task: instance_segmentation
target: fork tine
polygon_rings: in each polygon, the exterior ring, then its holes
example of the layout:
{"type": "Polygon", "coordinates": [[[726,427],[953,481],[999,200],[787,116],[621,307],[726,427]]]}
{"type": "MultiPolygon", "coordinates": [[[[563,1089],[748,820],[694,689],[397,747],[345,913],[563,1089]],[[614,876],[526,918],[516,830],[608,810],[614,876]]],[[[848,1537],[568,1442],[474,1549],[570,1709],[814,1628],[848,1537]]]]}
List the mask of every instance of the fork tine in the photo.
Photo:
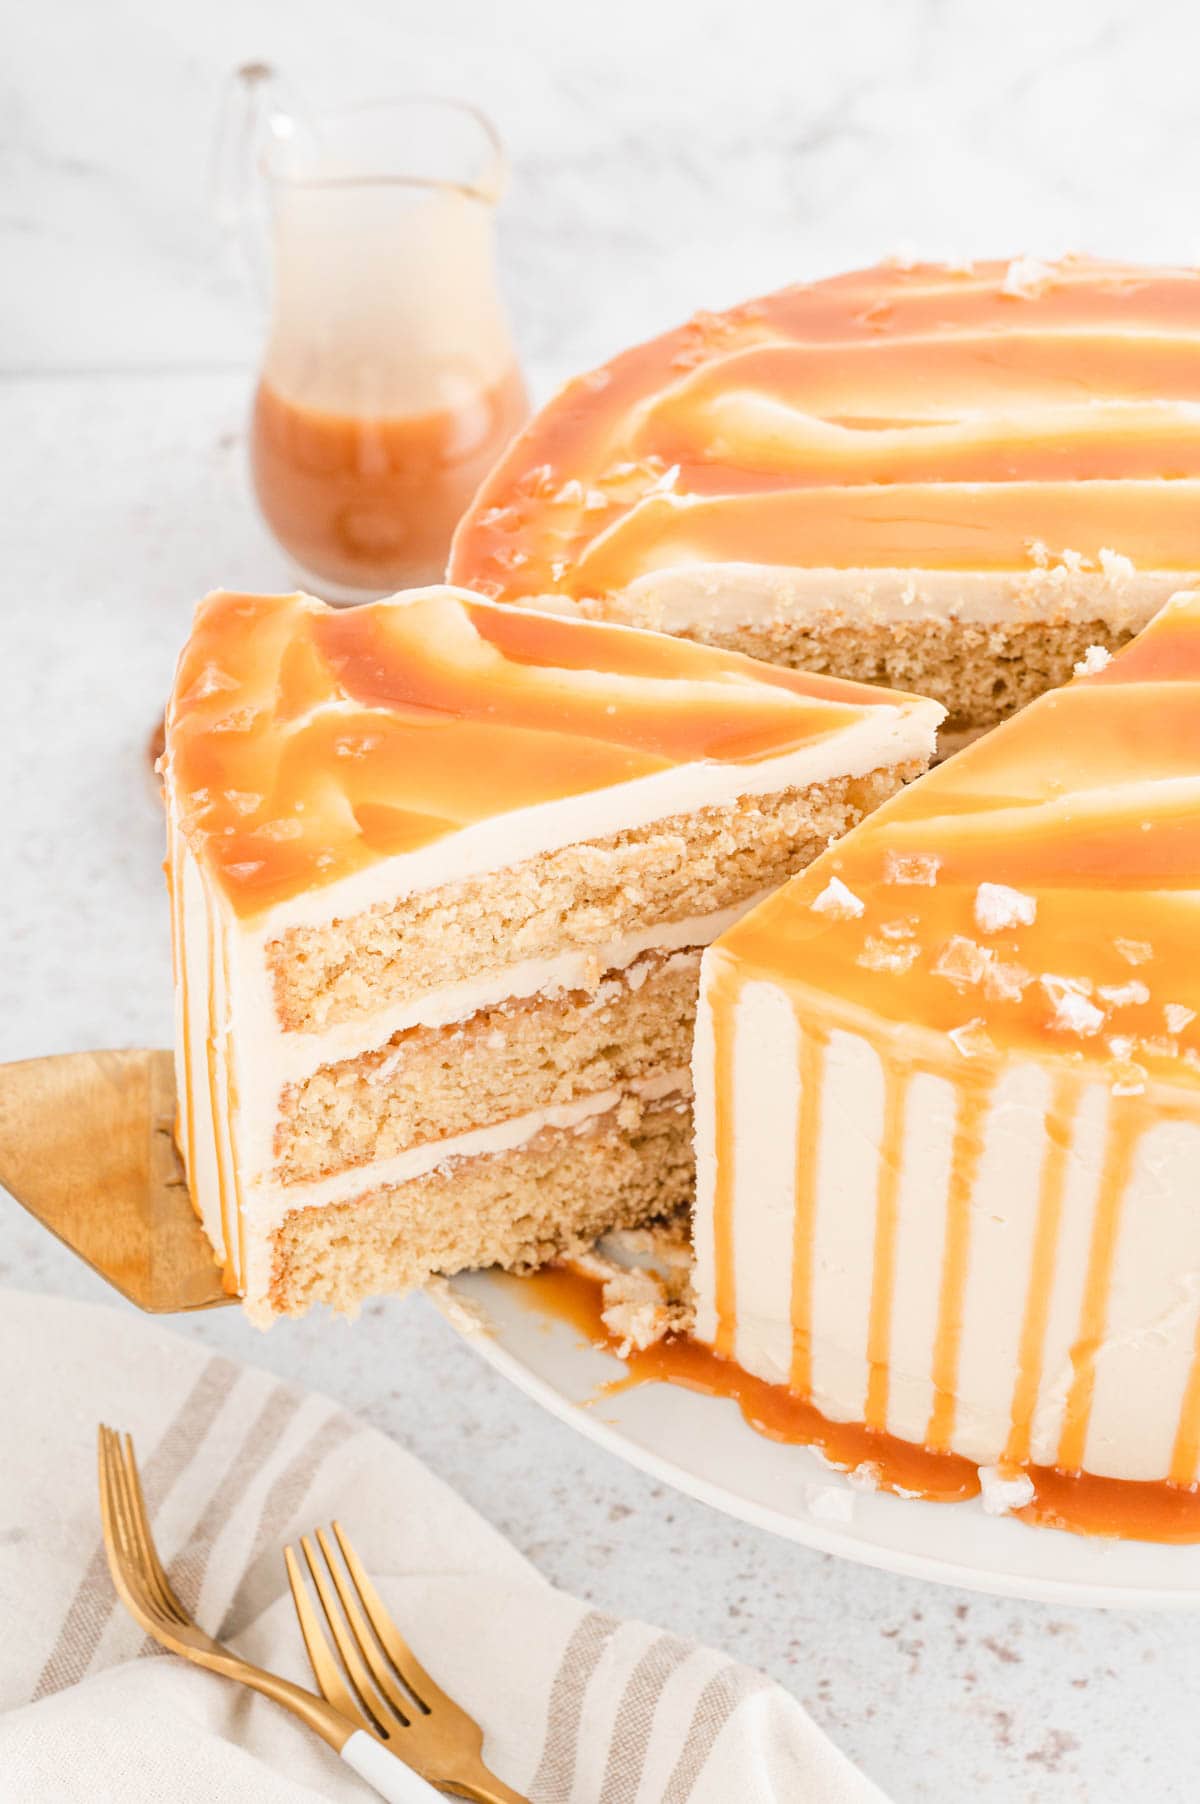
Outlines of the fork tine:
{"type": "Polygon", "coordinates": [[[363,1708],[385,1738],[389,1738],[395,1729],[394,1717],[399,1716],[401,1726],[407,1726],[407,1718],[378,1696],[355,1640],[342,1621],[336,1598],[308,1537],[302,1535],[300,1544],[330,1630],[352,1689],[363,1708]]]}
{"type": "Polygon", "coordinates": [[[335,1518],[331,1527],[369,1623],[399,1677],[425,1712],[429,1713],[435,1708],[449,1708],[457,1713],[459,1708],[438,1686],[414,1655],[364,1568],[349,1537],[335,1518]]]}
{"type": "Polygon", "coordinates": [[[161,1614],[156,1600],[148,1593],[130,1533],[118,1463],[115,1456],[115,1435],[102,1427],[99,1438],[100,1496],[103,1537],[110,1572],[115,1588],[134,1617],[148,1634],[156,1634],[155,1625],[161,1614]]]}
{"type": "Polygon", "coordinates": [[[301,1575],[293,1547],[287,1546],[284,1551],[285,1564],[293,1601],[312,1670],[319,1689],[327,1701],[361,1729],[371,1732],[371,1725],[346,1686],[336,1660],[320,1627],[319,1619],[301,1575]]]}
{"type": "Polygon", "coordinates": [[[159,1558],[153,1537],[131,1437],[127,1434],[123,1437],[114,1436],[118,1463],[124,1480],[134,1542],[149,1584],[165,1612],[181,1624],[190,1624],[191,1618],[174,1591],[159,1558]]]}
{"type": "Polygon", "coordinates": [[[398,1684],[389,1666],[389,1656],[373,1634],[353,1582],[347,1582],[325,1531],[318,1528],[316,1537],[351,1632],[376,1684],[397,1712],[406,1720],[429,1712],[421,1700],[398,1684]]]}

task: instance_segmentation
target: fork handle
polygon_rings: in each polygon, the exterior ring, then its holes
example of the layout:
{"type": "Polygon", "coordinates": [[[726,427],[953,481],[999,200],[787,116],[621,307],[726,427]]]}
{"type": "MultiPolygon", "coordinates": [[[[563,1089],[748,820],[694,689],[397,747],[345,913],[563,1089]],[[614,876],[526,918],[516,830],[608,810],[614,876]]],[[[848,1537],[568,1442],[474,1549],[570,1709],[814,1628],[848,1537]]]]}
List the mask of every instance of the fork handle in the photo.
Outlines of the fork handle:
{"type": "Polygon", "coordinates": [[[364,1730],[356,1730],[340,1749],[341,1758],[381,1796],[392,1804],[430,1804],[444,1795],[364,1730]]]}

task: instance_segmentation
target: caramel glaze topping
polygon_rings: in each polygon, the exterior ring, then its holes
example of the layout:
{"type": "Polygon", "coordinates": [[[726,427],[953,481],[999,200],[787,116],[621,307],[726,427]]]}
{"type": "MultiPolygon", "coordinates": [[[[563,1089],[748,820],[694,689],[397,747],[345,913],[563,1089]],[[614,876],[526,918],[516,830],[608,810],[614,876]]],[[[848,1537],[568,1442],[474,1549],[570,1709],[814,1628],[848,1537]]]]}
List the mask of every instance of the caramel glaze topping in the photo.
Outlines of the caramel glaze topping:
{"type": "Polygon", "coordinates": [[[1074,1067],[1102,1065],[1117,1096],[1138,1096],[1149,1077],[1193,1090],[1200,1082],[1200,684],[1200,594],[1182,594],[1116,658],[1041,699],[886,803],[846,838],[722,937],[715,956],[735,963],[742,981],[759,974],[846,1008],[848,1015],[923,1033],[960,1072],[988,1069],[996,1055],[1019,1050],[1074,1067]]]}
{"type": "Polygon", "coordinates": [[[868,710],[909,700],[874,688],[793,672],[658,635],[492,605],[441,587],[341,612],[303,595],[264,596],[217,593],[202,603],[179,665],[167,720],[167,781],[181,829],[194,853],[243,917],[292,897],[496,815],[591,792],[690,763],[751,764],[819,741],[865,718],[868,710]]]}
{"type": "Polygon", "coordinates": [[[544,593],[601,600],[654,571],[684,564],[743,562],[790,567],[1028,571],[1067,552],[1093,570],[1117,553],[1144,570],[1195,570],[1200,473],[1200,270],[1152,269],[1071,257],[1056,264],[888,265],[789,289],[716,315],[704,314],[567,385],[514,441],[459,526],[451,556],[450,579],[507,601],[544,593]]]}

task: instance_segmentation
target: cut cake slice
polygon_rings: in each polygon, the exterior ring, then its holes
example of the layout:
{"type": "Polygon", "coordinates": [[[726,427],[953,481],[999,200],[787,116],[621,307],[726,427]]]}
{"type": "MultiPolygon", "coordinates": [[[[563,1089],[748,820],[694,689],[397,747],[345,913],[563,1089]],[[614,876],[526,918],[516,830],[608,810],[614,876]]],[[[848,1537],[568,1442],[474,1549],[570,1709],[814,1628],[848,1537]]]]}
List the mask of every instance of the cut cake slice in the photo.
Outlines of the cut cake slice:
{"type": "Polygon", "coordinates": [[[705,953],[696,1043],[698,1186],[695,1232],[698,1337],[755,1374],[810,1398],[822,1413],[976,1462],[1189,1486],[1197,1479],[1200,1413],[1200,595],[1179,594],[1120,655],[1089,654],[1079,676],[914,784],[737,924],[705,953]]]}
{"type": "Polygon", "coordinates": [[[551,606],[668,631],[801,668],[913,689],[946,703],[950,738],[982,731],[1068,676],[1089,643],[1116,649],[1200,573],[1194,521],[1200,495],[1200,271],[1069,258],[1047,265],[1025,258],[954,265],[892,263],[791,287],[718,314],[706,313],[567,385],[512,443],[458,527],[449,576],[496,599],[551,606]]]}
{"type": "Polygon", "coordinates": [[[176,971],[179,1138],[194,1201],[232,1288],[261,1319],[323,1300],[344,1310],[366,1295],[476,1265],[526,1266],[589,1242],[606,1229],[671,1214],[691,1198],[690,1054],[700,947],[928,762],[941,709],[932,702],[790,673],[655,634],[496,606],[445,587],[339,612],[305,596],[214,595],[200,606],[168,709],[165,769],[176,971]]]}

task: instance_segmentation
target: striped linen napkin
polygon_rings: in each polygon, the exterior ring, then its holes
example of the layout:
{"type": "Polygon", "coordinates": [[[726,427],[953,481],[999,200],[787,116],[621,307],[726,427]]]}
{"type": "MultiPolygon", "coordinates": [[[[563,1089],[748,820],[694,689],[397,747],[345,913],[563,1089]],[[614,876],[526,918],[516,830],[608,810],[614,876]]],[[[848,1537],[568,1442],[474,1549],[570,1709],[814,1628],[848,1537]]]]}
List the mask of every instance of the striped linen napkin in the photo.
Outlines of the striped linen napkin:
{"type": "Polygon", "coordinates": [[[322,1744],[280,1709],[239,1687],[156,1653],[114,1598],[101,1545],[96,1499],[95,1432],[99,1418],[133,1431],[160,1548],[182,1598],[202,1623],[253,1661],[311,1683],[285,1584],[281,1547],[314,1525],[341,1516],[403,1630],[438,1680],[484,1725],[489,1764],[539,1804],[878,1804],[881,1797],[780,1687],[722,1655],[639,1622],[614,1619],[551,1587],[516,1551],[414,1458],[319,1395],[303,1393],[119,1310],[6,1291],[0,1294],[3,1458],[0,1475],[0,1797],[28,1804],[163,1804],[284,1804],[374,1796],[322,1744]]]}

